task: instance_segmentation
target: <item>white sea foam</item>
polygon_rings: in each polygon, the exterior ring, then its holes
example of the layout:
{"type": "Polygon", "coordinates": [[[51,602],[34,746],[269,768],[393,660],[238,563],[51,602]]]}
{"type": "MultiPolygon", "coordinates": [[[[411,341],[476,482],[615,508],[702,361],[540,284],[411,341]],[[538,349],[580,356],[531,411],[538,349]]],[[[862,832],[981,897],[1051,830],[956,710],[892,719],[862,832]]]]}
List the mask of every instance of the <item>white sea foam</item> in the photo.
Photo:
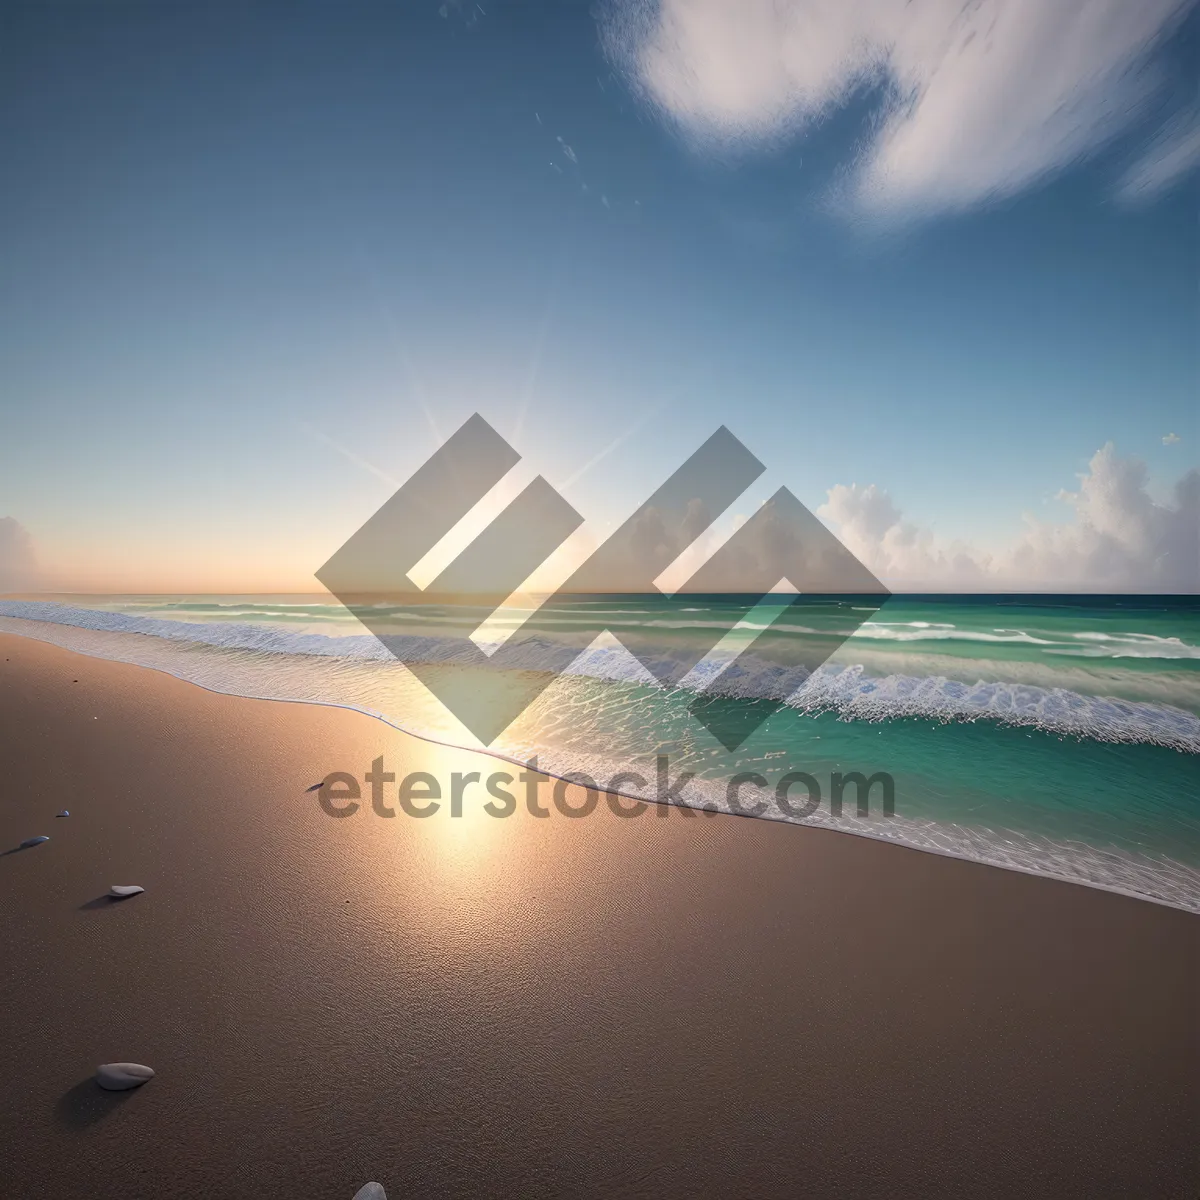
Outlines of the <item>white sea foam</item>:
{"type": "MultiPolygon", "coordinates": [[[[772,791],[745,784],[739,792],[740,811],[764,819],[855,834],[927,852],[1117,892],[1200,913],[1200,869],[1166,856],[1117,847],[1095,847],[1078,840],[1034,835],[1006,828],[978,826],[902,816],[884,817],[876,799],[874,812],[863,818],[848,808],[837,818],[823,804],[803,819],[787,813],[775,802],[772,791]]],[[[628,781],[628,763],[575,753],[561,762],[542,752],[537,766],[552,775],[587,775],[602,785],[620,770],[628,781]]],[[[684,806],[732,813],[726,782],[697,779],[690,781],[680,796],[684,806]]],[[[656,800],[652,769],[646,788],[622,786],[622,794],[651,801],[656,800]]],[[[538,751],[534,746],[510,746],[505,756],[522,763],[538,751]]]]}
{"type": "Polygon", "coordinates": [[[935,626],[922,622],[912,622],[897,626],[886,625],[882,623],[868,622],[858,628],[852,635],[855,639],[872,640],[890,640],[910,642],[921,641],[950,641],[992,643],[1010,643],[1046,646],[1065,644],[1053,639],[1037,637],[1025,631],[1000,629],[990,631],[975,631],[958,629],[953,626],[935,626]]]}
{"type": "Polygon", "coordinates": [[[1177,637],[1166,638],[1154,635],[1130,632],[1126,633],[1078,632],[1071,635],[1074,640],[1090,643],[1086,648],[1061,650],[1062,654],[1092,657],[1176,659],[1200,659],[1200,647],[1188,644],[1177,637]]]}

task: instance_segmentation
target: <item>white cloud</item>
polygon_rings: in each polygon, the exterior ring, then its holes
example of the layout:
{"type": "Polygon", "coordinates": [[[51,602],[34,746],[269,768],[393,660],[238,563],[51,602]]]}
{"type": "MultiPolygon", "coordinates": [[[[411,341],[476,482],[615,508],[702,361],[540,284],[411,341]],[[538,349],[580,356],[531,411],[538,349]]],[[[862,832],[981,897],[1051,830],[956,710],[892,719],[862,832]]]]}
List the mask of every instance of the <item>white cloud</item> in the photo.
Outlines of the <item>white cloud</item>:
{"type": "Polygon", "coordinates": [[[1110,443],[1095,453],[1077,491],[1058,496],[1072,511],[1070,519],[1060,524],[1027,519],[1024,534],[1012,544],[987,553],[956,544],[943,545],[930,532],[905,521],[889,497],[877,488],[837,485],[817,513],[838,533],[847,546],[890,587],[903,589],[1200,592],[1200,473],[1192,469],[1176,484],[1173,505],[1159,505],[1148,495],[1146,466],[1136,459],[1119,457],[1110,443]]]}
{"type": "MultiPolygon", "coordinates": [[[[1194,0],[612,0],[602,16],[602,35],[610,55],[625,67],[643,95],[689,139],[705,147],[724,149],[774,143],[819,120],[865,87],[877,88],[880,98],[873,131],[846,179],[847,198],[860,211],[883,213],[956,210],[1017,193],[1046,175],[1086,155],[1135,121],[1158,81],[1147,65],[1155,46],[1194,0]]],[[[1182,149],[1171,162],[1184,163],[1182,149]]]]}
{"type": "Polygon", "coordinates": [[[0,593],[15,591],[33,586],[36,574],[36,564],[32,540],[26,530],[13,517],[0,517],[0,593]]]}
{"type": "Polygon", "coordinates": [[[1200,164],[1200,107],[1187,112],[1178,114],[1167,123],[1139,161],[1127,172],[1118,189],[1118,198],[1132,204],[1149,202],[1171,189],[1200,164]]]}
{"type": "Polygon", "coordinates": [[[1178,435],[1173,432],[1171,432],[1162,438],[1163,445],[1172,445],[1179,444],[1182,440],[1178,435]]]}
{"type": "Polygon", "coordinates": [[[968,590],[985,586],[988,574],[988,560],[980,561],[967,547],[958,543],[940,544],[932,533],[904,520],[889,496],[875,485],[865,487],[836,485],[829,491],[827,503],[817,510],[819,516],[831,525],[842,541],[871,571],[890,586],[932,586],[968,590]]]}

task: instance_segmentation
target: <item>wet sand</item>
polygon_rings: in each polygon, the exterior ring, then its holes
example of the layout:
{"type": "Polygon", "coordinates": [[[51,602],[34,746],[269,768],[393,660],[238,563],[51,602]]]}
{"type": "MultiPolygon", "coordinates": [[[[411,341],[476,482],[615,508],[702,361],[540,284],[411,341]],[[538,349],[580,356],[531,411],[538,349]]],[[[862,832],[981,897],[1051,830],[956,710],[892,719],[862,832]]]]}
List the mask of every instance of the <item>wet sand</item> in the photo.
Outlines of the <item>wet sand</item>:
{"type": "Polygon", "coordinates": [[[587,819],[488,816],[469,800],[462,817],[327,816],[307,788],[334,770],[362,776],[378,756],[398,775],[503,770],[489,757],[430,746],[353,712],[219,696],[144,668],[102,662],[23,638],[0,635],[0,850],[42,833],[50,843],[0,855],[0,1142],[3,1197],[348,1199],[370,1178],[396,1197],[971,1196],[1196,1196],[1200,1189],[1195,1133],[1200,1103],[1200,923],[1195,916],[1129,898],[829,832],[671,808],[619,820],[602,805],[587,819]],[[91,1079],[99,1062],[146,1062],[158,1076],[135,1092],[103,1093],[91,1079]],[[142,884],[146,894],[116,904],[102,897],[111,884],[142,884]]]}

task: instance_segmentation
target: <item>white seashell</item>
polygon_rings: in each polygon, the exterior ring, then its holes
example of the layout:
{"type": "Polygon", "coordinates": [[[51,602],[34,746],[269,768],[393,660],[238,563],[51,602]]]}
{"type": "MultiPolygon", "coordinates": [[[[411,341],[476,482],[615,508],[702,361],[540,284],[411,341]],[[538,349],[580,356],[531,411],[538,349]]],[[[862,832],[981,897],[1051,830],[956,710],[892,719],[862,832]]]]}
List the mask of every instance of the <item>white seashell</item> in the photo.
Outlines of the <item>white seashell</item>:
{"type": "Polygon", "coordinates": [[[62,818],[69,817],[70,815],[69,811],[64,809],[57,813],[55,817],[62,818]]]}
{"type": "Polygon", "coordinates": [[[109,890],[109,896],[116,898],[127,898],[144,892],[144,888],[137,885],[112,885],[109,890]]]}
{"type": "Polygon", "coordinates": [[[49,836],[45,835],[41,835],[27,838],[20,843],[20,848],[27,848],[41,844],[50,840],[49,836]]]}
{"type": "Polygon", "coordinates": [[[387,1200],[386,1194],[382,1186],[376,1182],[368,1182],[356,1193],[352,1200],[387,1200]]]}
{"type": "Polygon", "coordinates": [[[96,1079],[99,1085],[106,1090],[127,1090],[142,1085],[156,1074],[149,1066],[127,1062],[103,1064],[96,1071],[96,1079]]]}

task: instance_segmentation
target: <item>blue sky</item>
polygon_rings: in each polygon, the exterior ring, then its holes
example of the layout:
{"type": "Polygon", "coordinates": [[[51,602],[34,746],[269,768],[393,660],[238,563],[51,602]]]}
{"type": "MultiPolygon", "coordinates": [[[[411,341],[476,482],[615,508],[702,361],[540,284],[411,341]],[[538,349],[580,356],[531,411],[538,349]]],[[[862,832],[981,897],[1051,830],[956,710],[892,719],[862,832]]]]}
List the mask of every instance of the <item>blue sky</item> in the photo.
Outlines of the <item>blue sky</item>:
{"type": "Polygon", "coordinates": [[[1054,20],[993,0],[978,35],[957,0],[863,6],[745,1],[734,29],[717,3],[391,3],[13,5],[0,16],[0,147],[7,181],[0,224],[0,511],[30,532],[45,586],[125,590],[312,589],[311,573],[471,412],[480,411],[599,531],[628,512],[719,424],[727,424],[768,466],[761,495],[785,483],[896,585],[956,586],[948,562],[964,554],[985,583],[1152,589],[1188,537],[1171,488],[1197,465],[1197,128],[1188,67],[1197,46],[1197,11],[1175,0],[1064,0],[1054,20]],[[857,61],[863,38],[887,47],[857,61]]]}

